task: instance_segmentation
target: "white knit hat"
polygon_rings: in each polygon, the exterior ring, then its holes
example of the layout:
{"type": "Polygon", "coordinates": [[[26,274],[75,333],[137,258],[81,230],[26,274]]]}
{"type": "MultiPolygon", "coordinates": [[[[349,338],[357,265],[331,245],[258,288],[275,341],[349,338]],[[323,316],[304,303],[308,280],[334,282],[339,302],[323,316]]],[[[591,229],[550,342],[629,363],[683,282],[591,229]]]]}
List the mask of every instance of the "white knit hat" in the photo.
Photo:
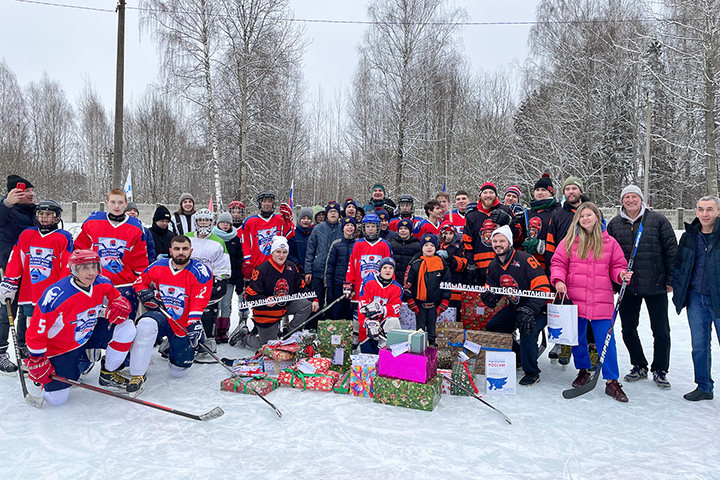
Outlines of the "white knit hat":
{"type": "Polygon", "coordinates": [[[283,236],[275,236],[273,239],[271,246],[270,253],[272,254],[275,250],[280,249],[290,250],[289,249],[288,242],[286,238],[283,236]]]}
{"type": "Polygon", "coordinates": [[[500,234],[505,236],[510,244],[511,246],[513,243],[513,237],[512,232],[509,226],[508,225],[504,225],[492,231],[491,240],[496,234],[500,234]]]}

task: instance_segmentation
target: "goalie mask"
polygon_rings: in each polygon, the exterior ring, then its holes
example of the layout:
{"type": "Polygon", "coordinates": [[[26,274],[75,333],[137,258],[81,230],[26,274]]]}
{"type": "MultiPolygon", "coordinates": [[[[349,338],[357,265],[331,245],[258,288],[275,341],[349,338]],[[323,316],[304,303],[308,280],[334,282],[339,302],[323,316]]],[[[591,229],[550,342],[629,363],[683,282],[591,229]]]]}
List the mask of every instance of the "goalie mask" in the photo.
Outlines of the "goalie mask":
{"type": "Polygon", "coordinates": [[[215,214],[208,209],[203,208],[197,211],[194,216],[195,222],[196,231],[199,235],[206,236],[210,235],[215,221],[215,214]]]}
{"type": "Polygon", "coordinates": [[[46,234],[57,229],[57,226],[61,218],[62,209],[58,203],[52,200],[46,200],[38,204],[36,208],[34,222],[41,234],[46,234]]]}

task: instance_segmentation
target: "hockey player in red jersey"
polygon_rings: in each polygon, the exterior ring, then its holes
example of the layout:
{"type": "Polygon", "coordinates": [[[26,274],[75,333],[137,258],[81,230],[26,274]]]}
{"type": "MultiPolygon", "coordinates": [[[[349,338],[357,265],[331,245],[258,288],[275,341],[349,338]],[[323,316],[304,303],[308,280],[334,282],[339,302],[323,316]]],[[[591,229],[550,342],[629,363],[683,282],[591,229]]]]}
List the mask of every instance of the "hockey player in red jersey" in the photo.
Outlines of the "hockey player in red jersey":
{"type": "MultiPolygon", "coordinates": [[[[363,238],[355,242],[351,253],[345,282],[343,288],[344,295],[354,303],[360,302],[359,291],[365,279],[379,272],[379,263],[383,258],[392,257],[391,247],[387,241],[379,237],[380,220],[373,212],[364,216],[361,225],[363,238]]],[[[357,308],[353,308],[354,315],[353,330],[353,345],[358,346],[359,326],[357,316],[357,308]]]]}
{"type": "Polygon", "coordinates": [[[138,219],[126,215],[124,211],[127,205],[127,199],[125,193],[119,189],[113,189],[108,193],[106,201],[108,212],[93,212],[84,222],[80,233],[75,241],[75,249],[91,249],[97,252],[100,257],[101,271],[130,302],[132,307],[130,318],[135,318],[138,305],[138,300],[133,289],[132,285],[138,276],[149,264],[147,255],[146,236],[141,223],[138,219]]]}
{"type": "Polygon", "coordinates": [[[126,387],[128,380],[115,371],[123,364],[136,332],[133,321],[127,318],[130,311],[130,304],[111,283],[108,279],[100,275],[100,257],[92,250],[74,250],[69,259],[71,274],[48,287],[40,298],[27,330],[27,344],[30,356],[26,361],[29,377],[34,381],[44,385],[42,396],[51,405],[62,405],[68,398],[70,385],[52,378],[54,374],[77,381],[87,366],[85,353],[87,349],[107,349],[101,363],[100,385],[122,388],[126,387]]]}
{"type": "Polygon", "coordinates": [[[379,354],[379,348],[385,347],[385,332],[395,329],[400,329],[399,315],[402,295],[402,288],[398,282],[394,280],[395,264],[392,258],[387,257],[379,261],[379,273],[367,277],[360,288],[360,298],[358,308],[359,330],[359,345],[362,353],[379,354]]]}
{"type": "Polygon", "coordinates": [[[193,250],[190,238],[186,236],[176,236],[171,240],[170,259],[161,259],[153,263],[139,276],[134,285],[140,299],[148,311],[140,317],[137,323],[137,337],[131,349],[130,364],[130,383],[127,389],[128,393],[135,395],[142,391],[154,343],[160,338],[167,337],[169,341],[169,372],[176,377],[183,377],[192,364],[195,356],[195,349],[204,338],[204,331],[201,318],[210,298],[213,280],[210,270],[201,261],[190,258],[193,250]]]}
{"type": "Polygon", "coordinates": [[[26,319],[31,317],[36,303],[47,287],[66,275],[65,267],[73,250],[73,239],[69,232],[58,228],[62,210],[59,204],[51,199],[40,203],[35,210],[35,226],[24,230],[12,250],[3,281],[0,285],[0,302],[4,305],[7,300],[13,300],[18,295],[19,315],[16,322],[18,339],[23,358],[27,358],[27,348],[25,344],[26,319]]]}
{"type": "Polygon", "coordinates": [[[275,207],[275,194],[265,191],[257,195],[258,207],[261,213],[249,217],[244,221],[242,227],[244,260],[242,270],[244,277],[249,279],[254,269],[261,263],[267,260],[270,256],[270,247],[275,236],[283,236],[288,239],[294,237],[294,226],[291,222],[287,222],[283,215],[274,213],[275,207]]]}
{"type": "Polygon", "coordinates": [[[401,195],[398,200],[398,215],[396,218],[392,219],[389,225],[389,230],[397,232],[399,222],[403,219],[407,219],[411,221],[414,229],[419,221],[422,220],[418,217],[415,217],[414,212],[414,198],[410,195],[401,195]]]}
{"type": "Polygon", "coordinates": [[[468,191],[460,190],[455,195],[455,204],[457,208],[450,211],[444,216],[444,221],[450,221],[453,225],[458,235],[462,237],[463,232],[466,222],[466,214],[468,213],[467,209],[470,202],[468,191]]]}
{"type": "Polygon", "coordinates": [[[416,224],[413,233],[413,234],[419,241],[424,235],[429,234],[439,236],[443,216],[441,204],[438,200],[433,199],[424,204],[424,210],[428,218],[419,220],[416,224]]]}

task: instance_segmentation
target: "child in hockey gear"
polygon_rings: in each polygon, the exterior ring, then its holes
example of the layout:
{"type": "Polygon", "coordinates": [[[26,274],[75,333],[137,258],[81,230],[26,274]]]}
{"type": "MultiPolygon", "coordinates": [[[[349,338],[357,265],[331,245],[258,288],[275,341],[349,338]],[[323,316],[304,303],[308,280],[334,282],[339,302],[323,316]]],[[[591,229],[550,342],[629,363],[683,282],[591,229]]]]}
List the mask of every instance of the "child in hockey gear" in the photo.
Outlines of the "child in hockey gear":
{"type": "MultiPolygon", "coordinates": [[[[353,216],[347,216],[340,221],[343,233],[343,237],[332,242],[329,249],[325,274],[325,280],[328,287],[328,301],[331,302],[343,295],[343,286],[353,246],[355,242],[356,221],[353,216]]],[[[333,319],[351,319],[353,316],[351,303],[349,299],[345,298],[333,306],[333,319]]]]}
{"type": "Polygon", "coordinates": [[[399,222],[404,219],[409,220],[412,225],[411,232],[420,220],[420,218],[414,216],[414,198],[410,195],[401,195],[399,198],[397,216],[390,221],[389,229],[396,232],[398,231],[399,222]]]}
{"type": "MultiPolygon", "coordinates": [[[[519,383],[524,386],[533,385],[540,380],[538,362],[538,336],[547,323],[545,308],[546,300],[539,298],[508,296],[509,304],[494,315],[485,328],[489,331],[512,333],[518,328],[520,335],[520,343],[519,347],[520,361],[524,374],[519,383]]],[[[508,226],[502,226],[493,232],[491,238],[495,257],[488,267],[486,287],[501,287],[542,292],[550,292],[549,280],[535,258],[525,252],[512,248],[513,234],[508,226]]],[[[490,308],[495,308],[502,296],[487,290],[480,295],[484,304],[490,308]]],[[[516,354],[518,349],[515,345],[516,354]]]]}
{"type": "Polygon", "coordinates": [[[492,247],[491,236],[493,231],[502,225],[510,225],[515,238],[520,238],[522,231],[520,224],[514,223],[512,214],[508,207],[500,204],[497,197],[497,187],[491,182],[485,182],[480,189],[480,198],[476,209],[466,214],[466,223],[463,233],[463,238],[465,255],[468,262],[468,281],[481,285],[485,283],[485,278],[488,266],[495,256],[492,247]]]}
{"type": "Polygon", "coordinates": [[[124,213],[127,203],[126,193],[119,189],[113,189],[108,194],[106,200],[107,212],[93,212],[83,224],[79,235],[75,240],[75,249],[91,249],[96,251],[100,257],[102,272],[130,302],[133,309],[129,318],[134,319],[138,305],[138,300],[132,285],[136,278],[149,265],[146,245],[147,237],[142,225],[138,219],[128,216],[124,213]]]}
{"type": "Polygon", "coordinates": [[[435,346],[436,334],[436,324],[437,316],[442,314],[449,306],[451,292],[440,288],[441,283],[451,281],[450,270],[441,257],[436,254],[439,245],[437,237],[427,233],[420,239],[421,251],[410,263],[405,280],[403,299],[407,301],[408,308],[416,314],[416,322],[417,328],[428,332],[428,339],[431,346],[435,346]]]}
{"type": "Polygon", "coordinates": [[[201,261],[192,258],[193,250],[190,238],[186,236],[175,236],[172,241],[169,259],[158,260],[148,267],[138,278],[134,287],[147,310],[137,321],[137,336],[131,348],[129,371],[132,377],[128,386],[129,393],[136,394],[142,390],[153,347],[158,340],[167,337],[169,345],[169,369],[172,376],[183,377],[192,364],[195,354],[195,349],[204,336],[204,330],[201,318],[210,298],[213,280],[211,272],[201,261]],[[188,336],[183,330],[187,330],[188,336]]]}
{"type": "Polygon", "coordinates": [[[218,216],[217,225],[213,228],[212,233],[220,238],[224,243],[230,259],[231,269],[231,274],[228,280],[230,286],[220,302],[215,337],[217,343],[227,343],[232,307],[232,301],[234,293],[234,289],[239,285],[242,290],[244,279],[242,273],[243,256],[241,239],[238,235],[238,230],[233,226],[231,213],[225,212],[218,216]]]}
{"type": "MultiPolygon", "coordinates": [[[[305,281],[295,265],[287,260],[289,248],[286,237],[278,236],[273,239],[270,252],[270,258],[256,267],[246,288],[246,298],[250,301],[262,300],[266,298],[293,295],[307,290],[305,281]]],[[[257,350],[270,341],[278,338],[280,323],[284,315],[293,315],[293,319],[287,327],[291,330],[303,324],[309,317],[311,313],[319,311],[319,304],[318,300],[300,299],[288,302],[274,303],[253,308],[253,320],[258,329],[258,334],[248,336],[241,342],[257,350]]]]}
{"type": "Polygon", "coordinates": [[[402,288],[398,282],[394,281],[395,264],[392,258],[383,258],[379,264],[380,272],[369,277],[364,281],[360,291],[359,311],[358,315],[359,325],[359,345],[362,353],[379,354],[379,348],[385,347],[385,332],[394,329],[400,329],[399,314],[401,304],[402,288]]]}
{"type": "Polygon", "coordinates": [[[419,220],[416,224],[413,232],[414,236],[419,239],[428,234],[438,236],[440,232],[440,226],[443,216],[442,209],[439,201],[434,199],[424,203],[424,210],[428,218],[419,220]]]}
{"type": "Polygon", "coordinates": [[[71,274],[48,287],[39,300],[27,331],[27,343],[30,355],[26,363],[30,379],[44,385],[42,396],[51,405],[60,405],[67,400],[70,389],[68,384],[51,379],[55,372],[64,377],[74,380],[79,379],[87,349],[106,349],[106,355],[103,360],[99,381],[101,385],[124,388],[129,381],[115,371],[123,364],[136,332],[134,322],[128,318],[131,309],[129,303],[106,277],[99,275],[101,258],[92,250],[75,250],[71,255],[68,262],[71,274]]]}
{"type": "Polygon", "coordinates": [[[238,200],[230,202],[228,206],[228,211],[232,217],[232,224],[234,228],[240,229],[242,224],[246,217],[246,208],[243,202],[238,200]]]}
{"type": "MultiPolygon", "coordinates": [[[[559,295],[566,293],[572,302],[578,306],[578,334],[579,344],[571,348],[576,367],[580,371],[575,383],[582,385],[590,378],[585,373],[591,366],[586,334],[588,319],[597,339],[605,339],[611,324],[611,319],[615,310],[612,282],[622,283],[631,279],[633,273],[627,270],[627,261],[621,248],[615,239],[606,232],[600,211],[592,202],[585,202],[578,207],[566,237],[556,250],[551,261],[551,279],[559,295]]],[[[618,381],[619,373],[614,335],[611,335],[602,370],[603,376],[606,380],[606,393],[621,402],[628,402],[627,397],[618,381]]]]}
{"type": "Polygon", "coordinates": [[[46,288],[66,275],[65,268],[73,248],[73,239],[69,232],[58,228],[58,224],[61,220],[62,209],[58,203],[52,200],[46,200],[36,206],[35,226],[23,231],[12,250],[3,281],[0,285],[0,300],[3,309],[7,300],[13,301],[19,289],[18,302],[18,317],[15,323],[21,351],[26,352],[25,339],[26,319],[32,316],[35,306],[46,288]]]}
{"type": "Polygon", "coordinates": [[[195,222],[194,215],[196,211],[194,197],[189,193],[184,193],[180,196],[179,203],[179,209],[173,216],[172,220],[174,232],[180,235],[194,231],[195,227],[195,222]]]}
{"type": "MultiPolygon", "coordinates": [[[[196,231],[186,234],[192,240],[192,258],[201,261],[210,271],[214,279],[209,301],[202,315],[202,323],[205,329],[205,335],[206,339],[203,343],[215,352],[217,347],[215,339],[218,314],[218,304],[227,293],[227,281],[231,276],[232,272],[230,258],[225,242],[213,232],[215,221],[215,215],[208,209],[202,209],[195,213],[196,231]]],[[[200,349],[194,360],[199,363],[214,363],[215,361],[204,349],[200,349]]]]}
{"type": "Polygon", "coordinates": [[[290,239],[294,234],[294,227],[291,223],[287,223],[281,214],[274,213],[275,207],[275,194],[265,191],[257,195],[257,202],[260,213],[249,217],[244,221],[242,226],[244,263],[242,268],[243,276],[248,280],[254,269],[269,258],[272,239],[276,236],[284,236],[290,239]]]}

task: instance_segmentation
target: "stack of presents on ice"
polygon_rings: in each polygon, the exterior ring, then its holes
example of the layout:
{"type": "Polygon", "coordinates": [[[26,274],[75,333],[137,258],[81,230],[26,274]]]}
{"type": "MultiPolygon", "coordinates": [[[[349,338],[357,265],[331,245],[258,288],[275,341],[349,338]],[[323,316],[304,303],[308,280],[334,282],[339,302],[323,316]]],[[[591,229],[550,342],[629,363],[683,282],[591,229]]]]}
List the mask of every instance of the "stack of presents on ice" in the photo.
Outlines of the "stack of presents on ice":
{"type": "Polygon", "coordinates": [[[517,394],[517,385],[530,387],[540,381],[539,357],[546,353],[554,364],[568,365],[572,359],[578,372],[570,390],[582,389],[602,375],[606,394],[619,402],[629,401],[621,383],[613,325],[618,318],[631,361],[624,382],[651,378],[659,388],[669,389],[668,291],[678,311],[688,306],[697,389],[684,396],[692,401],[713,399],[707,322],[720,318],[719,248],[710,249],[718,243],[720,200],[711,195],[698,200],[695,221],[688,225],[679,245],[667,218],[646,207],[642,190],[631,184],[619,193],[622,213],[608,222],[584,193],[583,181],[570,175],[558,190],[547,174],[538,179],[527,201],[517,185],[501,190],[489,181],[473,192],[441,193],[420,205],[410,195],[399,195],[395,204],[381,184],[372,186],[369,203],[362,205],[352,199],[296,210],[269,191],[259,193],[249,215],[243,202],[233,200],[221,214],[197,206],[191,193],[181,194],[176,212],[158,205],[149,228],[138,221],[139,209],[119,188],[107,193],[105,210],[91,213],[74,237],[63,228],[61,206],[53,200],[35,201],[35,186],[27,179],[11,174],[0,209],[0,301],[0,371],[25,374],[42,389],[42,399],[51,406],[67,402],[72,382],[94,383],[135,397],[159,370],[147,371],[152,358],[167,358],[167,375],[182,378],[195,363],[220,363],[233,373],[219,385],[222,390],[266,396],[278,388],[313,390],[373,398],[375,402],[432,411],[444,395],[517,394]],[[642,300],[646,300],[655,340],[652,365],[646,360],[637,331],[642,300]],[[217,356],[217,343],[230,343],[223,350],[229,358],[217,356]],[[15,344],[15,359],[8,354],[9,337],[15,344]]]}

